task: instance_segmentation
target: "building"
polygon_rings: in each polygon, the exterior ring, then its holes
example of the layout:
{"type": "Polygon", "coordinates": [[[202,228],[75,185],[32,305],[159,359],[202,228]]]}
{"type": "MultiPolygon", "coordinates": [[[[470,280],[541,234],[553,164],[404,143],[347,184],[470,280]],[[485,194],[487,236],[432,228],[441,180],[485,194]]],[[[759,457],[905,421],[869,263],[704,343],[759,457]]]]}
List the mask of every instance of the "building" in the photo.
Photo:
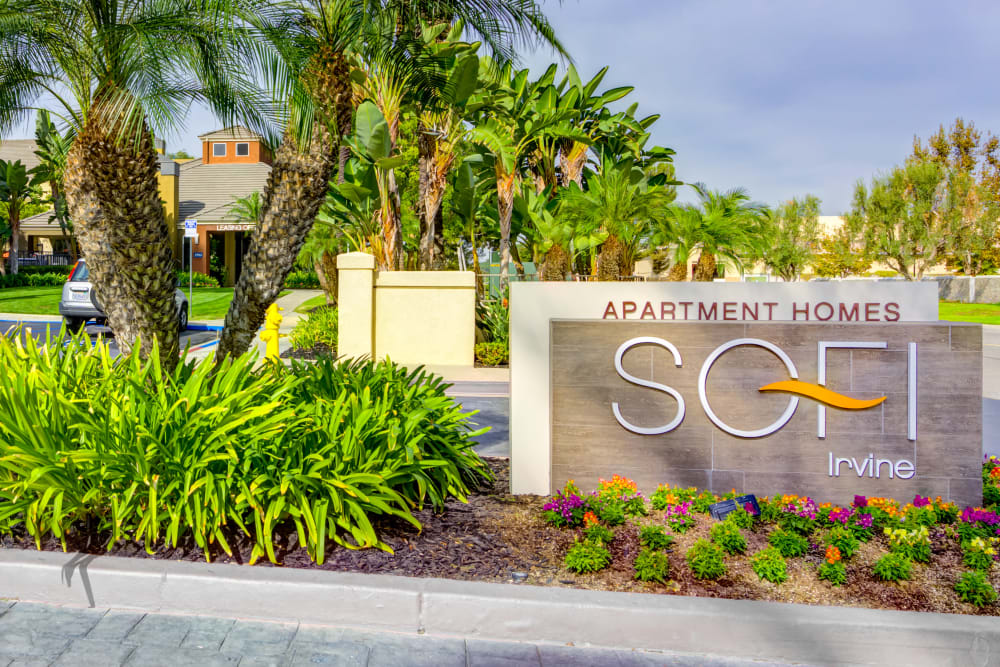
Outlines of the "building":
{"type": "MultiPolygon", "coordinates": [[[[159,187],[168,224],[171,230],[171,243],[179,266],[186,268],[190,261],[197,272],[209,274],[213,266],[220,268],[222,283],[233,285],[241,273],[242,260],[256,222],[238,219],[229,212],[237,199],[264,191],[271,168],[272,154],[260,136],[241,126],[234,126],[198,136],[202,143],[202,157],[191,160],[175,161],[166,156],[164,141],[155,141],[160,163],[159,187]],[[198,236],[194,239],[184,239],[184,220],[196,220],[198,236]]],[[[68,260],[70,240],[63,233],[48,211],[22,220],[20,246],[24,253],[64,254],[68,260]]],[[[30,169],[38,164],[34,140],[12,140],[0,143],[0,159],[11,160],[19,159],[30,169]]]]}

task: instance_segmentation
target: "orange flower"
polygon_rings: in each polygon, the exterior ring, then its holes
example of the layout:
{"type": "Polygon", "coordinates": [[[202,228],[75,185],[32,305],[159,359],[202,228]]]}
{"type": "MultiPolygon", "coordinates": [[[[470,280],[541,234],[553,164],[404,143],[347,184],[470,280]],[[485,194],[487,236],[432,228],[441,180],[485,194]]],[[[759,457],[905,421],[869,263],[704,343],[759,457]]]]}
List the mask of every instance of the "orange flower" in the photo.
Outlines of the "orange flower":
{"type": "Polygon", "coordinates": [[[994,467],[990,472],[990,477],[994,479],[1000,480],[1000,467],[994,467]]]}
{"type": "Polygon", "coordinates": [[[587,527],[600,523],[598,517],[591,511],[589,511],[584,514],[583,518],[584,524],[587,527]]]}
{"type": "Polygon", "coordinates": [[[827,548],[825,556],[828,563],[833,564],[841,560],[841,553],[838,547],[830,544],[827,548]]]}

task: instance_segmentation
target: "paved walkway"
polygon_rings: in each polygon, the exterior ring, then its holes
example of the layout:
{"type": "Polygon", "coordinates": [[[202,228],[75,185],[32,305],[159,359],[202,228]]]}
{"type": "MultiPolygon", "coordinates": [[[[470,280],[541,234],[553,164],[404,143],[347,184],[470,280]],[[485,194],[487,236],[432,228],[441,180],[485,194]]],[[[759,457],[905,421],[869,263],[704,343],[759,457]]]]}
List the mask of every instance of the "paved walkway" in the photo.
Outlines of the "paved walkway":
{"type": "Polygon", "coordinates": [[[328,626],[265,622],[213,617],[137,613],[123,610],[87,609],[0,600],[0,666],[53,665],[76,667],[131,665],[147,667],[220,666],[248,667],[313,665],[466,667],[475,666],[567,666],[574,665],[603,666],[704,665],[724,667],[771,664],[705,656],[493,641],[368,632],[328,626]]]}

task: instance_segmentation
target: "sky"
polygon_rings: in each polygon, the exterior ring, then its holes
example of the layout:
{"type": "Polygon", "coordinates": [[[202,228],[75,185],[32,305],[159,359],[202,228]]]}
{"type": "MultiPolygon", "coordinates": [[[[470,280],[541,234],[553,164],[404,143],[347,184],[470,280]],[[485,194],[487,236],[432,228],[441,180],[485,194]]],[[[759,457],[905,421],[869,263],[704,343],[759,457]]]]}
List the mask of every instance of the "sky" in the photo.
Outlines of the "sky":
{"type": "MultiPolygon", "coordinates": [[[[654,144],[674,148],[678,179],[687,182],[703,182],[712,189],[746,188],[753,199],[772,205],[808,193],[822,198],[822,214],[837,215],[849,208],[854,184],[901,163],[910,152],[914,134],[924,137],[960,116],[1000,135],[1000,86],[996,85],[1000,48],[1000,2],[887,1],[735,0],[546,0],[542,6],[585,80],[607,64],[610,68],[602,87],[635,86],[627,102],[639,102],[639,115],[661,114],[652,131],[654,144]]],[[[166,136],[169,151],[182,149],[200,155],[197,136],[220,126],[206,109],[193,107],[183,131],[166,136]]],[[[524,64],[539,72],[558,58],[546,48],[525,54],[524,64]]],[[[690,188],[681,188],[680,199],[691,199],[690,188]]],[[[28,126],[14,137],[32,136],[28,126]]]]}

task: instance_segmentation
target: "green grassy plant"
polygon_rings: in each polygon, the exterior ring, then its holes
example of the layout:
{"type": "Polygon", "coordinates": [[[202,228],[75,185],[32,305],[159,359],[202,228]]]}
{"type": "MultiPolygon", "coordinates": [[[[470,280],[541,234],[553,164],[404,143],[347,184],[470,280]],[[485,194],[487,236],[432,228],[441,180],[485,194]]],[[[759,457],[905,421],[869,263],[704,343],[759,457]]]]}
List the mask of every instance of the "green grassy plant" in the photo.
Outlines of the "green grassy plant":
{"type": "Polygon", "coordinates": [[[912,567],[912,560],[902,553],[892,552],[881,557],[873,566],[873,573],[876,578],[885,581],[897,581],[910,579],[912,567]]]}
{"type": "Polygon", "coordinates": [[[509,350],[506,342],[483,342],[475,345],[474,350],[475,358],[477,362],[484,366],[500,366],[509,362],[509,350]]]}
{"type": "Polygon", "coordinates": [[[615,534],[613,530],[599,523],[586,527],[583,532],[586,540],[601,545],[609,545],[613,540],[615,534]]]}
{"type": "Polygon", "coordinates": [[[768,581],[777,584],[783,583],[787,578],[787,565],[785,560],[778,549],[772,546],[755,553],[751,558],[751,565],[754,571],[761,580],[768,581]]]}
{"type": "Polygon", "coordinates": [[[651,525],[649,526],[644,526],[639,530],[640,545],[656,550],[661,550],[670,546],[674,541],[674,537],[668,534],[662,526],[651,525]]]}
{"type": "Polygon", "coordinates": [[[669,574],[669,560],[666,554],[662,552],[648,547],[643,547],[634,561],[635,579],[642,581],[656,581],[661,583],[665,583],[669,574]]]}
{"type": "Polygon", "coordinates": [[[981,607],[995,603],[999,595],[990,583],[983,572],[979,571],[961,573],[954,587],[960,599],[977,607],[981,607]]]}
{"type": "Polygon", "coordinates": [[[846,567],[843,562],[839,561],[835,562],[830,562],[825,560],[818,568],[818,575],[819,579],[825,580],[834,586],[840,586],[846,583],[847,576],[846,567]]]}
{"type": "Polygon", "coordinates": [[[836,547],[843,558],[851,558],[857,551],[860,545],[860,541],[852,534],[850,530],[842,526],[834,526],[828,533],[825,539],[825,543],[836,547]]]}
{"type": "Polygon", "coordinates": [[[490,474],[484,462],[472,451],[472,433],[459,406],[444,394],[444,382],[421,371],[408,372],[385,362],[293,364],[291,370],[271,365],[255,368],[256,356],[248,355],[214,366],[214,360],[182,361],[172,373],[163,369],[154,350],[146,362],[135,353],[114,360],[103,340],[92,346],[85,335],[76,335],[64,346],[60,335],[41,344],[17,336],[0,338],[0,362],[14,381],[0,382],[0,534],[23,530],[39,544],[49,534],[65,542],[68,532],[85,525],[91,534],[109,533],[108,548],[123,540],[142,541],[151,554],[159,546],[176,547],[191,539],[209,558],[215,549],[231,553],[227,537],[242,531],[253,540],[252,561],[265,557],[277,563],[273,535],[279,525],[293,526],[310,557],[321,564],[329,541],[349,548],[388,547],[379,540],[372,519],[379,515],[396,517],[420,527],[412,512],[428,503],[441,510],[447,497],[465,498],[469,485],[490,474]]]}
{"type": "Polygon", "coordinates": [[[783,557],[798,557],[803,555],[807,552],[809,545],[807,538],[791,531],[778,528],[773,531],[768,538],[769,544],[777,548],[783,557]]]}
{"type": "Polygon", "coordinates": [[[565,565],[569,570],[579,573],[590,573],[604,569],[610,564],[611,558],[610,552],[599,544],[587,541],[577,541],[569,550],[565,558],[565,565]]]}
{"type": "Polygon", "coordinates": [[[712,541],[722,547],[728,554],[733,555],[742,554],[746,552],[747,548],[747,541],[738,528],[735,523],[721,522],[713,525],[710,532],[712,541]]]}
{"type": "Polygon", "coordinates": [[[299,320],[289,337],[290,343],[294,349],[311,349],[320,345],[328,347],[333,355],[336,356],[338,337],[338,309],[331,307],[320,307],[315,309],[304,318],[299,320]]]}
{"type": "Polygon", "coordinates": [[[703,539],[699,539],[686,553],[686,559],[696,578],[713,580],[722,577],[727,572],[724,560],[724,553],[721,547],[703,539]]]}

